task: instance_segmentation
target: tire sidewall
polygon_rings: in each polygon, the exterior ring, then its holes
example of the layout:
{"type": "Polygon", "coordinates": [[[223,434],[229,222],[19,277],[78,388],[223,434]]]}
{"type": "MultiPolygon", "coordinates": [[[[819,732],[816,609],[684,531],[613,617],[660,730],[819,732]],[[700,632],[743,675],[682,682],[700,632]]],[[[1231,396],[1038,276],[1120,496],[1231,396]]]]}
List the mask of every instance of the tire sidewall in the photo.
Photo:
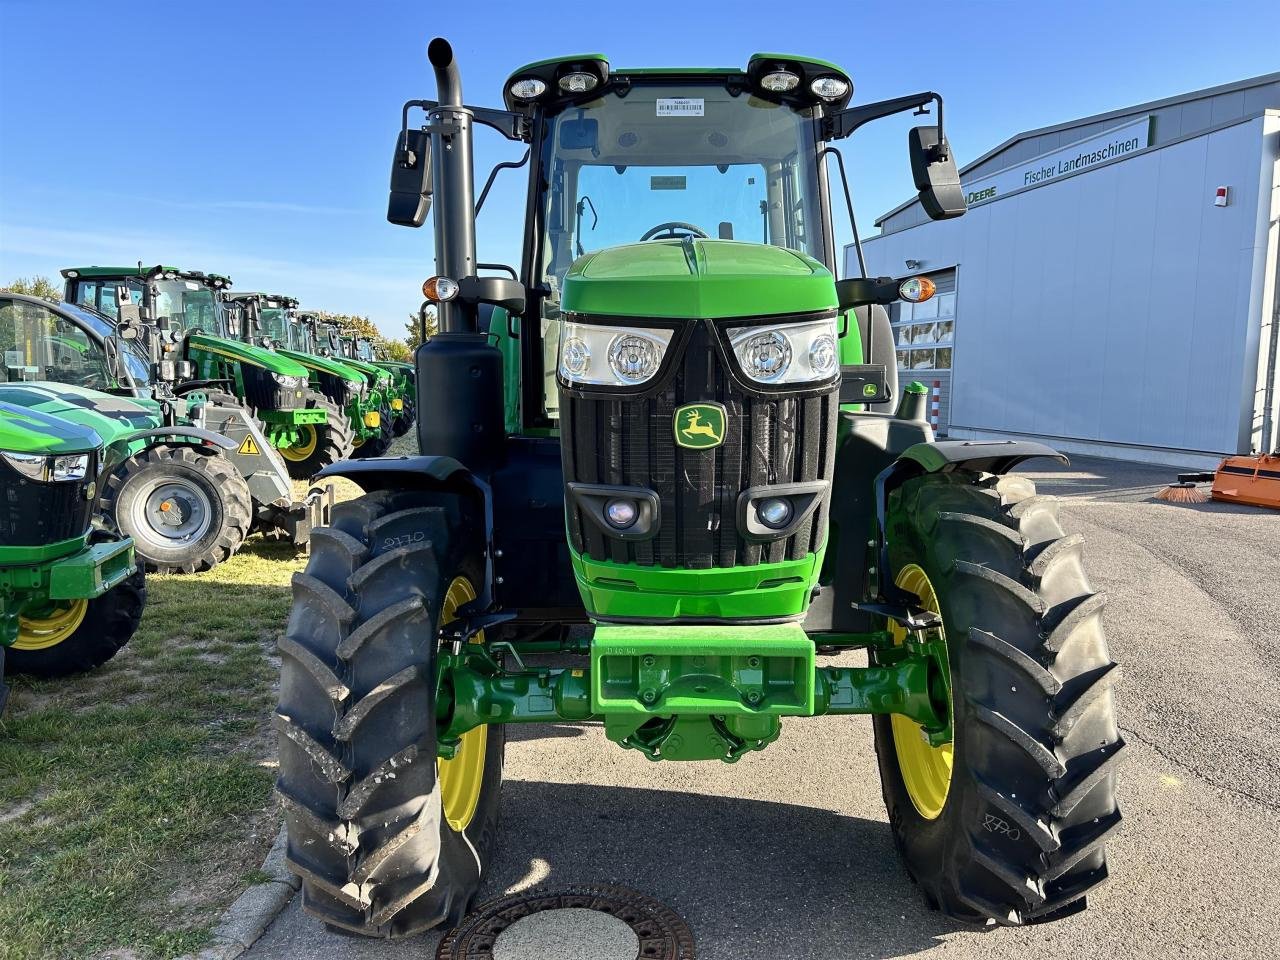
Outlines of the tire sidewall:
{"type": "Polygon", "coordinates": [[[117,528],[124,534],[133,538],[137,554],[151,565],[181,567],[202,563],[215,551],[231,518],[228,490],[216,483],[213,477],[190,461],[167,450],[158,448],[148,451],[125,468],[111,505],[117,528]],[[200,494],[204,500],[210,515],[209,526],[199,538],[184,544],[169,546],[151,539],[150,530],[141,529],[134,521],[135,510],[141,509],[140,499],[148,495],[153,485],[171,481],[182,482],[200,494]]]}

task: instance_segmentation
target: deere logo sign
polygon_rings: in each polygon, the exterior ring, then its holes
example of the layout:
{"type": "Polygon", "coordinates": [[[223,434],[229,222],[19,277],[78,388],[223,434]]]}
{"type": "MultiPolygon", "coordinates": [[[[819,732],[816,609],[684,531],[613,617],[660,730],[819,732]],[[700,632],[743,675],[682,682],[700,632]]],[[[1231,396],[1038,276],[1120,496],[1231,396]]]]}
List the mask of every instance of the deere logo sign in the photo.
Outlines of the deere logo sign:
{"type": "Polygon", "coordinates": [[[714,403],[695,403],[680,407],[674,414],[674,436],[678,446],[691,449],[708,449],[720,446],[724,442],[726,423],[726,410],[722,405],[714,403]]]}

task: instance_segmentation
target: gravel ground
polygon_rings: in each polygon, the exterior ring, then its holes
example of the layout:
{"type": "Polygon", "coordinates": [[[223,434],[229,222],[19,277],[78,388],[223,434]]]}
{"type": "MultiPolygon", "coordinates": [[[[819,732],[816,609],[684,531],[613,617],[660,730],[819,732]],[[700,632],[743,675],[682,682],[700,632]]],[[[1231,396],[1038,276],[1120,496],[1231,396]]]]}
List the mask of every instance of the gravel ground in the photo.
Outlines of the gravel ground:
{"type": "MultiPolygon", "coordinates": [[[[1280,933],[1277,906],[1257,893],[1280,888],[1280,697],[1276,696],[1280,638],[1280,514],[1217,504],[1182,506],[1150,500],[1177,470],[1078,457],[1071,467],[1030,473],[1046,492],[1062,496],[1067,530],[1087,535],[1090,575],[1111,600],[1107,613],[1113,656],[1124,665],[1117,703],[1130,757],[1120,783],[1126,826],[1111,848],[1112,883],[1091,898],[1089,911],[1049,926],[974,932],[927,910],[898,862],[885,819],[867,718],[787,720],[780,741],[735,765],[656,763],[607,743],[599,726],[553,725],[511,730],[503,798],[503,846],[482,896],[539,885],[612,879],[659,898],[682,914],[695,932],[701,960],[883,958],[923,955],[955,958],[1090,957],[1275,957],[1280,933]]],[[[403,960],[433,956],[435,934],[396,943],[370,942],[328,934],[293,903],[247,956],[254,958],[403,960]]],[[[614,958],[616,953],[583,941],[593,927],[540,922],[543,945],[527,944],[528,956],[614,958]]]]}

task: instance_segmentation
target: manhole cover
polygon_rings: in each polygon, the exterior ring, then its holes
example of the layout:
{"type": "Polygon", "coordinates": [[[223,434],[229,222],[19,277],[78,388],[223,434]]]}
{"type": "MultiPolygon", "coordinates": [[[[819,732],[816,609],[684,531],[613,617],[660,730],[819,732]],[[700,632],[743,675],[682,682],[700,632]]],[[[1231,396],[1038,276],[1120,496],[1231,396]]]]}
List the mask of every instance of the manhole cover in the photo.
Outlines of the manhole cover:
{"type": "Polygon", "coordinates": [[[658,901],[621,885],[574,885],[558,890],[535,890],[499,898],[481,905],[445,936],[437,949],[436,960],[502,960],[506,957],[535,957],[542,949],[558,959],[629,960],[695,960],[692,931],[676,913],[658,901]],[[621,937],[619,926],[602,918],[596,922],[585,915],[592,911],[620,921],[629,928],[635,939],[621,937]],[[521,924],[525,918],[557,911],[557,916],[521,924]],[[628,948],[636,952],[627,955],[616,951],[628,948]],[[544,947],[536,938],[549,938],[544,947]],[[523,951],[508,954],[508,949],[523,951]]]}

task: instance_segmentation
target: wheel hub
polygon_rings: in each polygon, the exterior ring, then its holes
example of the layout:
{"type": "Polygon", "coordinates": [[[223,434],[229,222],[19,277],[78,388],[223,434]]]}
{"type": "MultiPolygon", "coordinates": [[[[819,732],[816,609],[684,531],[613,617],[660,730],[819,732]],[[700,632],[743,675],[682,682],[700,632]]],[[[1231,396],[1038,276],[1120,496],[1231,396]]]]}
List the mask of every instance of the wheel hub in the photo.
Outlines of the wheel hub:
{"type": "Polygon", "coordinates": [[[207,532],[212,522],[212,510],[206,494],[191,483],[177,480],[158,481],[135,500],[134,514],[135,528],[154,544],[169,547],[198,540],[207,532]]]}

